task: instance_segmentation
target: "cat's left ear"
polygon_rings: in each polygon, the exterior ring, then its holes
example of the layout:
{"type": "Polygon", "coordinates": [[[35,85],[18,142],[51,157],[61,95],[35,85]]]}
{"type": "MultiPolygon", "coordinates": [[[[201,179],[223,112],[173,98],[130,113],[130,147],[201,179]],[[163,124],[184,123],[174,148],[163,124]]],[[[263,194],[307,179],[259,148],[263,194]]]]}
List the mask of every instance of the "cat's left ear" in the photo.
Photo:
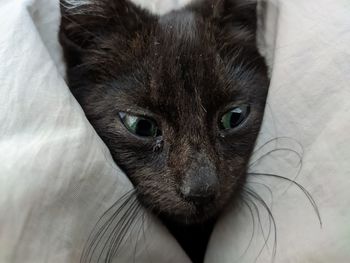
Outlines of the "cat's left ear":
{"type": "Polygon", "coordinates": [[[60,0],[61,14],[62,16],[60,30],[60,40],[65,51],[65,53],[69,52],[68,56],[69,60],[73,59],[74,63],[67,63],[70,64],[78,64],[85,50],[92,48],[102,39],[106,36],[112,34],[117,35],[119,39],[129,39],[142,30],[155,20],[155,16],[151,15],[149,12],[133,3],[129,0],[60,0]]]}
{"type": "Polygon", "coordinates": [[[226,45],[227,47],[238,44],[250,48],[248,47],[256,48],[257,18],[257,0],[199,0],[193,4],[192,8],[203,16],[204,19],[209,19],[216,29],[217,41],[220,41],[224,48],[226,45]]]}

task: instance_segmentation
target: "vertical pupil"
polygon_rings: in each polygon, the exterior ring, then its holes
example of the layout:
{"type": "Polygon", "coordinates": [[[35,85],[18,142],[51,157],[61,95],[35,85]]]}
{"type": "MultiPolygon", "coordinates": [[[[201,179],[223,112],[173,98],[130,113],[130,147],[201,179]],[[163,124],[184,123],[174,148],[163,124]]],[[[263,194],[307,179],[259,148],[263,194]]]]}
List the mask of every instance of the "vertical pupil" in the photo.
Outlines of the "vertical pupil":
{"type": "Polygon", "coordinates": [[[249,106],[243,105],[244,106],[236,107],[234,108],[224,114],[221,119],[221,122],[219,123],[220,129],[225,130],[232,129],[238,126],[242,123],[243,123],[249,113],[249,106]]]}
{"type": "Polygon", "coordinates": [[[142,119],[138,121],[136,127],[136,133],[141,136],[148,136],[153,135],[153,124],[149,121],[142,119]]]}
{"type": "Polygon", "coordinates": [[[238,125],[242,120],[242,115],[243,117],[242,110],[238,108],[236,109],[235,110],[231,112],[231,116],[230,121],[231,127],[234,127],[238,125]]]}

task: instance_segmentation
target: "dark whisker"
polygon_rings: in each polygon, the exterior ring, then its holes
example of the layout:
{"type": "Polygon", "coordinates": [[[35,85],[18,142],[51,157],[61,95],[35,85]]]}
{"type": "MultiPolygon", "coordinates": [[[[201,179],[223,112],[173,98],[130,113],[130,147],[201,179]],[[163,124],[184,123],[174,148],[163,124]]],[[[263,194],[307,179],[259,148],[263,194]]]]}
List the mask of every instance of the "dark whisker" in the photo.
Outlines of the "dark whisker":
{"type": "MultiPolygon", "coordinates": [[[[101,241],[104,236],[110,228],[110,227],[115,221],[115,220],[120,213],[126,207],[130,207],[129,202],[134,199],[132,199],[132,196],[129,197],[117,210],[109,220],[108,218],[108,220],[102,228],[104,228],[104,230],[102,234],[95,243],[96,244],[92,253],[92,256],[94,253],[101,241]]],[[[102,257],[104,251],[108,244],[108,242],[110,238],[110,235],[109,237],[105,243],[100,254],[99,255],[97,262],[99,262],[102,257]]],[[[125,211],[123,215],[127,214],[128,213],[128,209],[127,211],[125,211]]],[[[120,219],[118,222],[117,220],[117,225],[119,225],[120,219]]],[[[112,235],[114,230],[113,228],[112,235]]],[[[90,261],[92,258],[91,256],[91,258],[90,261]]]]}
{"type": "Polygon", "coordinates": [[[269,207],[260,195],[255,192],[247,187],[244,187],[243,190],[247,195],[253,198],[264,207],[268,214],[269,222],[269,229],[267,235],[265,235],[261,221],[261,218],[258,206],[252,201],[254,200],[249,199],[255,210],[257,215],[260,228],[264,239],[264,243],[257,256],[256,259],[257,260],[265,247],[268,247],[268,241],[270,238],[272,230],[273,228],[274,237],[273,241],[272,256],[272,261],[273,263],[276,255],[277,247],[277,226],[275,220],[271,211],[269,207]]]}
{"type": "MultiPolygon", "coordinates": [[[[138,245],[138,241],[140,238],[140,236],[142,232],[144,225],[143,227],[144,223],[144,217],[145,211],[142,211],[142,215],[141,213],[140,219],[141,223],[140,222],[138,230],[137,232],[135,245],[134,249],[133,258],[133,262],[136,262],[136,254],[138,245]]],[[[133,232],[132,230],[131,232],[133,232]]],[[[134,230],[134,227],[133,228],[134,230]]]]}
{"type": "MultiPolygon", "coordinates": [[[[141,207],[141,206],[137,201],[135,206],[131,215],[128,219],[124,225],[120,235],[118,235],[122,238],[120,238],[118,244],[117,242],[113,250],[113,256],[114,258],[117,254],[118,249],[120,246],[123,240],[123,237],[128,233],[130,233],[126,236],[125,240],[129,240],[133,235],[135,227],[137,221],[135,220],[139,217],[137,215],[139,214],[141,207]],[[133,226],[132,227],[132,228],[129,227],[133,226]]],[[[135,241],[137,242],[137,238],[135,241]]]]}
{"type": "MultiPolygon", "coordinates": [[[[107,225],[105,222],[102,227],[95,233],[96,229],[97,230],[100,223],[108,214],[114,208],[117,206],[126,199],[127,200],[130,195],[132,195],[133,190],[131,190],[127,192],[119,199],[106,211],[103,214],[95,225],[92,231],[89,236],[86,244],[84,248],[80,262],[82,263],[87,261],[86,259],[90,256],[89,255],[94,253],[95,249],[95,245],[100,241],[106,230],[104,231],[104,230],[107,225]],[[102,234],[101,236],[101,232],[104,232],[102,234]],[[86,245],[89,244],[88,246],[86,245]]],[[[111,221],[111,218],[106,222],[111,221]]],[[[112,217],[116,214],[114,212],[112,217]]],[[[90,258],[89,262],[91,262],[90,258]]]]}
{"type": "Polygon", "coordinates": [[[116,254],[123,240],[126,240],[125,235],[133,224],[137,217],[137,214],[140,210],[141,206],[138,202],[135,190],[131,190],[127,192],[120,198],[106,211],[103,214],[95,225],[85,245],[80,261],[81,263],[90,262],[95,258],[97,258],[97,263],[101,261],[103,256],[106,254],[106,258],[103,262],[111,262],[112,259],[116,254]],[[96,254],[99,248],[99,255],[96,254]]]}
{"type": "MultiPolygon", "coordinates": [[[[276,137],[269,140],[264,143],[256,149],[254,150],[253,155],[256,154],[270,144],[274,142],[277,143],[278,143],[279,140],[287,140],[293,142],[297,144],[301,150],[301,154],[302,156],[304,152],[303,147],[300,142],[295,139],[291,137],[283,136],[278,136],[280,137],[276,137]]],[[[277,148],[276,144],[274,148],[277,148]]]]}
{"type": "Polygon", "coordinates": [[[126,240],[125,235],[126,234],[128,229],[130,228],[131,224],[135,218],[135,207],[137,207],[137,199],[134,199],[132,203],[127,209],[127,211],[123,214],[121,219],[116,222],[116,226],[113,229],[111,235],[108,239],[110,242],[107,241],[106,244],[108,247],[106,258],[105,262],[106,262],[110,263],[113,259],[117,252],[123,240],[126,240]]]}
{"type": "MultiPolygon", "coordinates": [[[[298,164],[296,164],[297,170],[294,177],[291,181],[296,181],[296,180],[299,176],[303,167],[303,159],[304,151],[303,147],[300,142],[294,139],[289,137],[285,137],[281,136],[282,137],[277,137],[270,140],[266,142],[255,151],[254,151],[253,155],[256,154],[268,145],[273,142],[277,142],[284,139],[296,143],[299,147],[301,152],[298,151],[287,147],[276,148],[277,147],[275,144],[275,148],[269,151],[265,153],[257,159],[253,161],[251,161],[248,167],[250,169],[258,163],[273,153],[282,151],[283,152],[289,152],[297,156],[298,160],[298,164]]],[[[287,191],[292,185],[292,184],[285,190],[287,191]]],[[[254,159],[252,156],[251,160],[254,159]]]]}
{"type": "MultiPolygon", "coordinates": [[[[270,187],[266,184],[260,182],[248,181],[247,180],[247,184],[253,184],[260,185],[269,192],[270,198],[271,198],[271,202],[272,202],[273,202],[273,193],[270,187]]],[[[270,204],[271,208],[273,204],[271,203],[271,206],[270,204]]]]}
{"type": "Polygon", "coordinates": [[[246,200],[245,199],[244,195],[241,201],[247,207],[251,216],[253,224],[252,225],[253,229],[252,230],[252,234],[250,238],[249,242],[246,248],[242,254],[238,259],[239,259],[245,255],[248,251],[253,241],[253,240],[255,233],[255,220],[253,210],[249,204],[250,203],[246,200]]]}
{"type": "Polygon", "coordinates": [[[249,175],[256,176],[261,176],[272,177],[278,179],[284,180],[291,183],[299,188],[304,194],[305,195],[312,206],[317,217],[321,228],[322,228],[322,221],[320,213],[317,205],[315,201],[309,191],[305,189],[302,185],[295,181],[286,177],[281,176],[279,175],[268,173],[251,172],[247,174],[249,175]]]}
{"type": "Polygon", "coordinates": [[[273,149],[264,154],[257,159],[253,161],[253,162],[249,164],[249,167],[251,167],[253,166],[272,153],[276,152],[283,151],[289,152],[295,154],[298,158],[299,162],[297,166],[302,167],[302,161],[303,157],[302,154],[301,154],[295,150],[287,148],[276,148],[278,149],[273,149]]]}

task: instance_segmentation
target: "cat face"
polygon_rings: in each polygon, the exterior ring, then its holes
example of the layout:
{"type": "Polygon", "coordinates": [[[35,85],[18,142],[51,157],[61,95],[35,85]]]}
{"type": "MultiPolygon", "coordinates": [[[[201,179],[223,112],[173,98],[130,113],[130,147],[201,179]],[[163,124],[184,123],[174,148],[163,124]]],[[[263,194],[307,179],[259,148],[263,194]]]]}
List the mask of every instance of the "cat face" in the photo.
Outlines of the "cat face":
{"type": "Polygon", "coordinates": [[[269,82],[265,62],[256,49],[256,3],[250,1],[224,0],[201,1],[179,10],[160,16],[150,14],[126,0],[90,0],[84,1],[62,0],[61,7],[63,17],[60,32],[60,39],[66,56],[69,86],[84,110],[88,119],[109,148],[115,161],[125,172],[137,190],[140,201],[155,213],[181,223],[195,223],[202,222],[218,214],[232,199],[244,182],[248,161],[261,125],[269,82]]]}

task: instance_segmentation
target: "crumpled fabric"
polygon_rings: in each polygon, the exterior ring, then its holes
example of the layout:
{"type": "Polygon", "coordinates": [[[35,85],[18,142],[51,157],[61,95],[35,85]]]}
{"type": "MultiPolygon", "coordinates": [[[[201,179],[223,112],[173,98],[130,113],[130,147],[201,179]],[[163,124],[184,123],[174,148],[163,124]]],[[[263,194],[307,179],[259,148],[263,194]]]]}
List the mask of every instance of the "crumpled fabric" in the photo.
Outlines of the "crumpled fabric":
{"type": "MultiPolygon", "coordinates": [[[[205,262],[267,263],[273,259],[278,263],[326,263],[330,262],[345,263],[350,261],[350,135],[350,2],[346,0],[276,0],[260,4],[259,36],[261,48],[271,67],[271,84],[263,127],[251,163],[247,186],[251,193],[238,205],[233,204],[217,223],[208,247],[205,262]],[[273,220],[265,208],[270,208],[273,220]],[[286,177],[288,181],[270,174],[286,177]]],[[[86,119],[82,110],[71,94],[64,80],[64,65],[62,61],[62,52],[57,40],[57,33],[60,16],[57,1],[33,0],[1,0],[0,9],[0,262],[51,262],[79,262],[90,233],[105,211],[133,188],[128,179],[113,162],[108,150],[86,119]]],[[[186,255],[168,232],[152,215],[141,209],[142,219],[135,221],[113,262],[190,262],[186,255]]],[[[186,1],[151,1],[134,0],[140,4],[162,13],[186,1]]]]}

